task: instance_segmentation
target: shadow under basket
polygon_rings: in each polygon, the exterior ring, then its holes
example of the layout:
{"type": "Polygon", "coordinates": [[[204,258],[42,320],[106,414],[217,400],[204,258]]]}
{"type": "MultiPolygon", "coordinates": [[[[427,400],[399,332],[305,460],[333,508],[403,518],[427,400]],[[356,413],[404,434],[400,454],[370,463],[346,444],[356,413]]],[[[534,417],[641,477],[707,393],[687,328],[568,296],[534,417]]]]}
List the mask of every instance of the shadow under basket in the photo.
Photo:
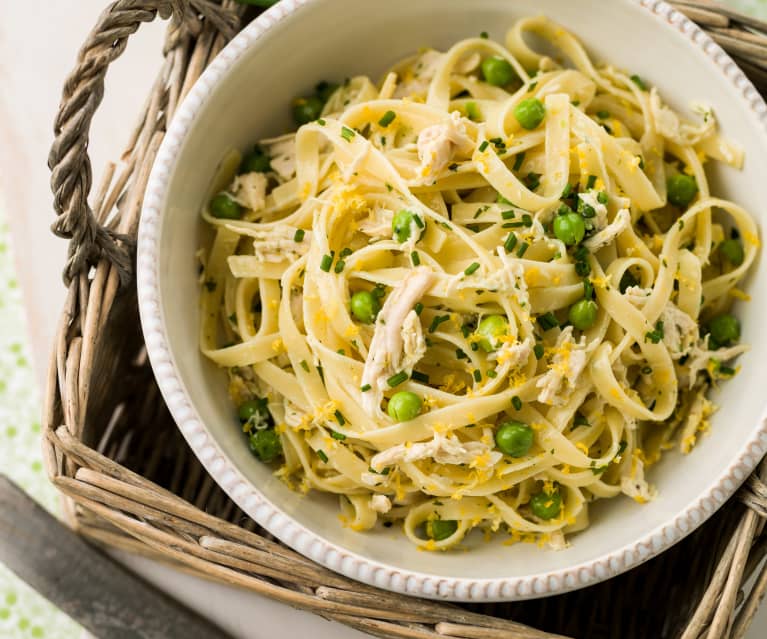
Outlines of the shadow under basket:
{"type": "MultiPolygon", "coordinates": [[[[767,588],[767,532],[767,462],[763,462],[737,495],[697,531],[659,556],[616,578],[569,594],[518,603],[461,606],[421,600],[374,589],[331,572],[282,545],[244,514],[210,478],[175,426],[156,385],[146,355],[137,311],[133,251],[144,188],[168,120],[201,71],[255,11],[231,0],[117,0],[104,11],[80,52],[76,68],[66,82],[49,160],[57,215],[54,232],[71,241],[65,276],[68,295],[49,372],[44,418],[44,456],[49,477],[65,496],[67,523],[92,541],[150,556],[196,575],[241,587],[378,636],[428,639],[436,637],[546,639],[565,636],[582,639],[643,638],[719,639],[743,637],[767,588]],[[108,164],[103,181],[90,202],[91,170],[86,144],[91,121],[103,94],[103,81],[109,64],[121,54],[131,33],[157,16],[170,20],[159,73],[120,164],[108,164]]],[[[673,3],[726,48],[763,93],[767,86],[767,25],[707,1],[673,3]]]]}

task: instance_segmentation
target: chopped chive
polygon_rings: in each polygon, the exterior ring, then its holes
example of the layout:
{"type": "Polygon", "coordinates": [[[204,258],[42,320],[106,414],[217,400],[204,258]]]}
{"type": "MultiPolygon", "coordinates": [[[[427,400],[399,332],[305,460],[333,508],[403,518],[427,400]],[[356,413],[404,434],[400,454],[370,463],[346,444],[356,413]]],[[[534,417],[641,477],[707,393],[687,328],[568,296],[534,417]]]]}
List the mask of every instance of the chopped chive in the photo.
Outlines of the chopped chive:
{"type": "Polygon", "coordinates": [[[320,449],[319,448],[316,452],[318,456],[324,463],[328,463],[328,458],[324,451],[320,449]]]}
{"type": "Polygon", "coordinates": [[[341,410],[336,410],[334,414],[336,419],[338,422],[340,426],[344,426],[346,422],[346,421],[343,415],[340,411],[341,410]]]}
{"type": "Polygon", "coordinates": [[[475,369],[473,373],[473,377],[475,381],[476,382],[480,382],[482,378],[482,375],[480,370],[479,369],[475,369]]]}
{"type": "Polygon", "coordinates": [[[510,222],[503,225],[503,228],[521,228],[525,226],[525,225],[524,221],[518,221],[514,222],[510,222]]]}
{"type": "Polygon", "coordinates": [[[600,191],[597,195],[597,201],[601,204],[605,205],[608,203],[609,199],[608,194],[604,191],[600,191]]]}
{"type": "Polygon", "coordinates": [[[724,365],[720,365],[718,369],[718,372],[723,375],[728,376],[733,376],[736,374],[736,370],[731,367],[729,367],[724,365]]]}
{"type": "Polygon", "coordinates": [[[434,333],[438,329],[439,325],[447,321],[449,321],[450,317],[449,315],[445,315],[441,316],[438,316],[434,318],[429,328],[429,333],[434,333]]]}
{"type": "Polygon", "coordinates": [[[528,214],[523,214],[522,217],[522,221],[524,226],[527,227],[532,227],[533,223],[533,221],[532,217],[528,214]]]}
{"type": "Polygon", "coordinates": [[[573,423],[573,428],[584,426],[590,426],[589,422],[580,412],[576,412],[573,423]]]}
{"type": "Polygon", "coordinates": [[[342,126],[341,134],[342,138],[346,140],[348,142],[350,142],[355,135],[355,131],[345,126],[342,126]]]}
{"type": "Polygon", "coordinates": [[[589,279],[583,279],[584,298],[588,300],[593,297],[594,290],[593,285],[589,279]]]}
{"type": "Polygon", "coordinates": [[[489,146],[489,142],[486,140],[484,141],[483,141],[479,147],[479,151],[482,152],[484,152],[487,148],[489,146]]]}
{"type": "Polygon", "coordinates": [[[532,83],[531,83],[527,90],[529,92],[531,92],[535,90],[538,84],[538,82],[536,81],[532,83]]]}
{"type": "Polygon", "coordinates": [[[456,358],[459,360],[464,359],[468,359],[468,356],[462,349],[458,348],[460,349],[456,349],[456,358]]]}
{"type": "Polygon", "coordinates": [[[310,369],[306,360],[301,360],[300,362],[300,366],[302,367],[304,371],[309,372],[310,369]]]}
{"type": "Polygon", "coordinates": [[[471,350],[475,352],[478,351],[479,347],[479,345],[475,342],[473,342],[469,345],[471,346],[471,350]]]}
{"type": "Polygon", "coordinates": [[[516,155],[515,161],[513,167],[513,171],[518,172],[521,168],[525,158],[525,153],[524,151],[516,155]]]}
{"type": "Polygon", "coordinates": [[[664,336],[664,324],[662,320],[658,320],[655,325],[655,329],[646,333],[645,336],[645,341],[650,341],[654,344],[658,344],[662,340],[664,336]]]}
{"type": "Polygon", "coordinates": [[[497,377],[497,373],[495,370],[491,369],[486,371],[486,374],[488,378],[495,378],[497,377]]]}
{"type": "Polygon", "coordinates": [[[533,350],[535,355],[538,360],[542,359],[542,358],[544,354],[544,348],[542,344],[539,343],[535,345],[533,350]]]}
{"type": "Polygon", "coordinates": [[[387,384],[392,388],[396,387],[404,382],[408,380],[408,375],[405,371],[401,371],[387,379],[387,384]]]}
{"type": "Polygon", "coordinates": [[[361,392],[366,392],[370,390],[371,390],[372,386],[370,384],[366,384],[360,388],[361,392]]]}
{"type": "Polygon", "coordinates": [[[484,31],[482,31],[480,35],[481,38],[484,39],[488,39],[489,37],[489,36],[488,32],[484,31]]]}
{"type": "Polygon", "coordinates": [[[332,438],[337,440],[342,441],[346,439],[346,435],[345,435],[334,430],[330,430],[330,434],[332,438]]]}
{"type": "Polygon", "coordinates": [[[430,379],[428,375],[417,371],[413,371],[411,377],[414,380],[425,384],[429,384],[430,379]]]}
{"type": "Polygon", "coordinates": [[[636,74],[631,76],[631,81],[635,84],[643,91],[647,91],[648,87],[644,81],[639,75],[636,74]]]}
{"type": "Polygon", "coordinates": [[[468,276],[472,275],[474,273],[480,268],[480,264],[477,262],[475,262],[465,269],[464,274],[468,276]]]}
{"type": "Polygon", "coordinates": [[[511,253],[514,249],[517,243],[517,238],[516,234],[512,231],[509,235],[504,244],[504,248],[507,253],[511,253]]]}
{"type": "Polygon", "coordinates": [[[420,316],[422,312],[424,307],[422,303],[418,302],[419,303],[416,303],[413,310],[415,311],[418,316],[420,316]]]}
{"type": "Polygon", "coordinates": [[[422,229],[426,226],[424,222],[419,215],[413,215],[413,220],[417,226],[421,229],[422,229]]]}
{"type": "Polygon", "coordinates": [[[522,258],[529,247],[529,244],[526,242],[522,242],[516,252],[517,257],[522,258]]]}
{"type": "Polygon", "coordinates": [[[386,127],[393,122],[396,117],[396,113],[394,111],[388,110],[381,118],[378,123],[381,127],[386,127]]]}
{"type": "Polygon", "coordinates": [[[536,319],[538,323],[544,331],[548,331],[559,325],[559,323],[554,313],[550,311],[540,316],[536,319]]]}
{"type": "Polygon", "coordinates": [[[305,236],[305,230],[301,229],[297,229],[295,233],[293,238],[295,242],[302,242],[305,236]]]}
{"type": "Polygon", "coordinates": [[[323,119],[321,118],[317,120],[317,122],[320,126],[324,126],[326,125],[326,121],[323,119]]]}
{"type": "Polygon", "coordinates": [[[515,218],[515,211],[513,210],[508,210],[506,211],[501,212],[502,219],[506,220],[515,218]]]}
{"type": "Polygon", "coordinates": [[[340,273],[344,270],[345,266],[345,262],[343,260],[339,260],[336,264],[334,270],[336,274],[340,273]]]}
{"type": "Polygon", "coordinates": [[[512,400],[512,405],[514,409],[518,411],[521,410],[522,406],[522,402],[519,396],[513,396],[511,402],[512,400]]]}
{"type": "Polygon", "coordinates": [[[526,184],[531,191],[535,191],[540,185],[541,174],[532,172],[529,172],[525,179],[526,184]]]}
{"type": "Polygon", "coordinates": [[[411,260],[413,265],[416,266],[420,265],[420,257],[417,251],[413,251],[412,253],[411,251],[411,260]]]}
{"type": "Polygon", "coordinates": [[[334,258],[330,255],[325,254],[321,261],[320,268],[325,272],[329,272],[332,265],[333,259],[334,258]]]}
{"type": "Polygon", "coordinates": [[[353,252],[350,248],[346,247],[340,252],[339,257],[342,259],[352,254],[353,252]]]}
{"type": "Polygon", "coordinates": [[[595,184],[596,184],[597,176],[591,174],[588,178],[586,186],[586,190],[590,190],[594,188],[595,184]]]}
{"type": "Polygon", "coordinates": [[[561,199],[567,199],[572,193],[572,188],[571,184],[567,183],[561,195],[561,199]]]}

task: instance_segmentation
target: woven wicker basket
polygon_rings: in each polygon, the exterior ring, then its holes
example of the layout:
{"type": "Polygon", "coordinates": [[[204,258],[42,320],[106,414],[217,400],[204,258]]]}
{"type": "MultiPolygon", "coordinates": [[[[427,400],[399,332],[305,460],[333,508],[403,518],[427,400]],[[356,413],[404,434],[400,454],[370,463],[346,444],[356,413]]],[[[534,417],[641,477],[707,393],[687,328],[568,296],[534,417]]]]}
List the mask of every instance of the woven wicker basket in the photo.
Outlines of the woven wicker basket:
{"type": "MultiPolygon", "coordinates": [[[[198,575],[236,585],[379,636],[424,639],[440,637],[546,639],[565,636],[584,638],[742,638],[767,588],[767,567],[760,565],[767,551],[767,459],[733,499],[700,529],[662,555],[611,581],[566,595],[528,602],[462,607],[409,598],[363,586],[324,569],[278,543],[246,516],[208,476],[175,426],[159,394],[146,358],[137,312],[133,252],[137,224],[147,178],[170,116],[207,64],[252,14],[232,0],[117,0],[104,11],[79,54],[76,68],[66,81],[55,128],[56,138],[49,158],[56,211],[55,233],[71,241],[64,276],[68,294],[49,371],[44,416],[44,455],[50,479],[65,495],[67,522],[92,541],[148,555],[198,575]],[[170,20],[160,71],[119,165],[109,163],[95,197],[91,197],[91,167],[87,152],[90,123],[103,95],[103,82],[108,66],[124,51],[129,35],[158,16],[170,20]],[[744,590],[745,581],[756,574],[750,593],[744,590]]],[[[730,52],[764,94],[767,86],[767,26],[708,1],[674,3],[730,52]]]]}

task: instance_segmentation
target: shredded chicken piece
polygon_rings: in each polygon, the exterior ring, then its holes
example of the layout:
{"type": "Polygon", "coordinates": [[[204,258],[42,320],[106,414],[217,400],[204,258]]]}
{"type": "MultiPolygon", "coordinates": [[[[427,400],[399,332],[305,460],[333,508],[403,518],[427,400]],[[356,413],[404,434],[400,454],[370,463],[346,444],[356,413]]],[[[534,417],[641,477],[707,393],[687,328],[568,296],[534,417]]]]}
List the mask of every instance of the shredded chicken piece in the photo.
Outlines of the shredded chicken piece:
{"type": "Polygon", "coordinates": [[[390,511],[392,506],[391,502],[387,496],[383,495],[373,495],[370,500],[370,508],[376,512],[384,514],[390,511]]]}
{"type": "Polygon", "coordinates": [[[640,458],[636,455],[631,459],[632,466],[630,475],[621,478],[621,491],[626,495],[641,503],[649,501],[655,497],[657,493],[656,489],[649,484],[645,479],[644,474],[644,464],[640,458]]]}
{"type": "Polygon", "coordinates": [[[577,385],[579,377],[587,365],[593,345],[586,345],[585,336],[581,336],[580,342],[575,342],[572,336],[573,327],[568,325],[560,334],[553,350],[554,354],[547,371],[537,382],[535,386],[541,390],[538,397],[538,401],[550,405],[563,405],[577,385]]]}
{"type": "Polygon", "coordinates": [[[254,211],[258,211],[264,208],[266,199],[267,177],[262,173],[256,172],[253,172],[236,176],[232,184],[232,197],[236,202],[245,207],[254,211]]]}
{"type": "MultiPolygon", "coordinates": [[[[410,338],[411,356],[403,358],[404,341],[403,336],[403,329],[415,305],[431,285],[434,278],[433,272],[425,267],[419,267],[412,270],[397,287],[391,291],[377,318],[375,329],[363,371],[361,385],[371,385],[371,390],[362,393],[362,407],[369,416],[376,417],[380,412],[380,407],[383,391],[387,386],[387,380],[391,375],[401,371],[406,364],[413,365],[412,359],[418,351],[419,341],[417,336],[410,338]]],[[[415,330],[410,319],[410,330],[415,330]]]]}
{"type": "Polygon", "coordinates": [[[722,362],[726,362],[748,351],[750,347],[744,343],[729,347],[725,347],[715,350],[710,350],[708,346],[708,336],[702,339],[689,350],[689,359],[685,362],[685,367],[680,375],[680,386],[686,386],[691,389],[694,385],[698,375],[701,371],[705,370],[712,359],[722,362]]]}
{"type": "Polygon", "coordinates": [[[583,242],[584,246],[593,252],[598,250],[611,243],[630,226],[631,218],[630,213],[627,209],[622,209],[617,213],[613,222],[604,227],[594,235],[583,242]]]}
{"type": "Polygon", "coordinates": [[[372,211],[369,217],[362,221],[359,226],[359,230],[363,233],[371,237],[392,237],[392,224],[394,213],[393,211],[380,207],[375,207],[372,211]]]}
{"type": "Polygon", "coordinates": [[[650,96],[650,110],[655,123],[655,129],[660,135],[681,145],[693,145],[714,134],[717,126],[715,118],[711,109],[698,104],[693,105],[694,110],[703,116],[703,122],[697,125],[681,121],[676,113],[662,103],[657,88],[652,88],[650,96]]]}
{"type": "Polygon", "coordinates": [[[421,162],[420,175],[424,181],[433,179],[440,174],[453,158],[456,153],[469,153],[473,148],[473,142],[466,132],[466,128],[459,113],[457,111],[450,114],[449,118],[442,123],[427,127],[420,132],[417,143],[417,152],[421,162]]]}
{"type": "Polygon", "coordinates": [[[273,138],[263,140],[261,143],[270,158],[270,164],[273,171],[279,177],[282,182],[287,182],[295,176],[296,172],[296,162],[295,133],[290,133],[285,135],[273,138]]]}
{"type": "Polygon", "coordinates": [[[515,370],[526,364],[529,360],[533,352],[533,340],[528,336],[523,342],[518,341],[513,343],[509,342],[504,343],[498,350],[488,355],[488,359],[495,360],[501,365],[507,365],[510,370],[515,370]]]}
{"type": "Polygon", "coordinates": [[[403,345],[403,357],[400,366],[403,370],[411,371],[414,367],[423,357],[427,349],[420,319],[417,313],[412,309],[406,317],[401,330],[401,334],[403,345]]]}
{"type": "Polygon", "coordinates": [[[371,467],[375,470],[381,470],[387,466],[403,462],[412,462],[424,459],[433,459],[436,463],[455,465],[475,463],[477,467],[485,469],[494,466],[504,456],[483,441],[461,442],[456,436],[446,436],[435,432],[434,438],[427,442],[412,444],[402,444],[396,445],[377,454],[370,460],[371,467]]]}
{"type": "Polygon", "coordinates": [[[248,229],[245,233],[241,228],[226,226],[235,230],[240,233],[253,238],[254,254],[260,261],[277,263],[287,260],[293,261],[306,253],[310,244],[305,234],[304,242],[296,242],[294,238],[295,234],[295,228],[276,226],[268,230],[254,230],[248,229]]]}
{"type": "Polygon", "coordinates": [[[672,358],[678,359],[689,353],[690,349],[695,345],[698,339],[698,323],[673,303],[669,301],[662,311],[660,319],[663,323],[663,341],[670,351],[672,358]]]}

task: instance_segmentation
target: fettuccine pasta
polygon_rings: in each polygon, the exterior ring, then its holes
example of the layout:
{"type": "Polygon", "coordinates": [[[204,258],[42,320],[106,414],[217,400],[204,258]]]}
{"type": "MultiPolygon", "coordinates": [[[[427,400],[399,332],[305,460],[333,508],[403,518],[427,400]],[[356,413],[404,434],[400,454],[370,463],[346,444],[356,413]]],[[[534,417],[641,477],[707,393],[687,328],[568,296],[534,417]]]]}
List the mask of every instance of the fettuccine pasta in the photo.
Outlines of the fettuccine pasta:
{"type": "Polygon", "coordinates": [[[644,503],[655,494],[644,473],[669,448],[689,452],[716,408],[706,396],[712,385],[737,373],[730,361],[744,352],[738,320],[728,312],[734,299],[748,297],[735,287],[754,261],[759,243],[755,221],[745,210],[710,193],[704,165],[714,159],[739,169],[744,159],[740,147],[718,136],[714,113],[698,104],[694,120],[683,119],[641,78],[592,61],[574,36],[544,17],[523,18],[507,33],[505,46],[483,36],[460,41],[445,53],[427,50],[397,64],[378,84],[357,76],[336,87],[322,83],[315,94],[295,101],[296,132],[263,141],[245,158],[235,151],[224,160],[202,216],[216,234],[210,246],[201,252],[202,352],[229,373],[231,394],[253,453],[294,489],[338,494],[344,522],[358,531],[399,521],[410,541],[430,550],[454,547],[474,528],[511,533],[511,538],[562,547],[568,534],[588,526],[588,503],[622,494],[644,503]],[[534,34],[559,53],[556,60],[531,49],[524,36],[534,34]]]}

